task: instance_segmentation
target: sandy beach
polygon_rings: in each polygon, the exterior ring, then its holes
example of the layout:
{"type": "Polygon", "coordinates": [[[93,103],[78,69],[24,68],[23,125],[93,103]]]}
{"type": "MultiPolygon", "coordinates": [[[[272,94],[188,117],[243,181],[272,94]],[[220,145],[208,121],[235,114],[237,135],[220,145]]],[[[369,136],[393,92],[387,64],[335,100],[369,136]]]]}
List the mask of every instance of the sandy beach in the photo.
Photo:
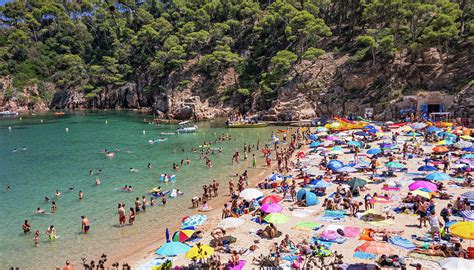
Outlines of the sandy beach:
{"type": "MultiPolygon", "coordinates": [[[[300,243],[304,240],[310,241],[316,236],[320,236],[326,229],[351,228],[354,233],[343,238],[343,242],[331,244],[329,249],[332,254],[337,253],[343,256],[343,265],[356,264],[373,264],[375,259],[381,254],[377,254],[370,259],[355,257],[355,250],[366,241],[360,239],[364,229],[380,230],[385,229],[398,231],[393,234],[408,240],[414,245],[421,245],[422,241],[412,240],[417,237],[430,237],[430,226],[419,228],[419,216],[410,210],[395,214],[394,210],[409,193],[408,185],[414,182],[413,178],[423,179],[430,172],[419,172],[418,168],[426,164],[427,153],[431,153],[435,143],[422,142],[420,137],[418,145],[425,154],[411,154],[404,158],[395,151],[390,159],[403,164],[403,170],[395,170],[394,174],[389,177],[375,177],[381,181],[367,183],[366,188],[360,195],[351,199],[352,202],[362,202],[357,216],[344,215],[340,220],[326,221],[320,219],[326,212],[322,202],[331,194],[337,193],[338,184],[334,183],[334,174],[328,183],[333,182],[325,191],[325,196],[318,197],[319,204],[306,207],[296,205],[296,201],[283,201],[279,204],[284,208],[280,213],[290,218],[286,223],[276,225],[281,235],[272,239],[264,239],[256,234],[257,230],[266,228],[266,224],[259,224],[251,220],[253,216],[249,214],[244,214],[238,217],[246,221],[243,225],[233,229],[226,230],[226,234],[236,238],[236,242],[230,245],[232,250],[236,250],[241,252],[240,258],[246,261],[243,269],[251,269],[258,268],[259,264],[252,264],[252,259],[268,255],[284,238],[288,234],[292,242],[300,243]],[[388,203],[381,204],[375,203],[371,213],[383,216],[391,214],[393,218],[370,222],[357,218],[364,214],[364,195],[376,193],[390,199],[388,203]],[[300,222],[316,222],[321,226],[316,230],[296,228],[300,222]],[[253,251],[248,250],[252,245],[256,245],[257,249],[253,251]]],[[[211,233],[218,225],[221,220],[222,204],[231,202],[228,192],[228,188],[221,185],[219,197],[212,200],[209,205],[214,209],[204,214],[208,217],[206,223],[198,228],[204,232],[203,238],[197,241],[203,244],[209,244],[212,239],[211,233]]],[[[162,232],[157,232],[158,237],[153,244],[146,245],[117,260],[131,262],[133,269],[146,269],[152,261],[159,257],[154,253],[165,241],[164,228],[162,232]]],[[[316,166],[322,160],[322,156],[312,152],[308,145],[310,140],[301,140],[301,148],[294,152],[291,160],[295,167],[293,171],[285,175],[296,175],[302,167],[312,167],[312,175],[324,175],[325,171],[316,166]],[[297,159],[296,152],[301,159],[297,159]],[[302,152],[306,155],[301,158],[302,152]]],[[[410,249],[403,248],[395,245],[390,245],[391,254],[385,254],[402,256],[408,269],[413,268],[417,264],[421,264],[423,269],[441,269],[439,263],[441,257],[429,256],[410,253],[410,249]]],[[[450,200],[433,197],[433,206],[438,216],[441,210],[462,194],[472,189],[445,182],[450,200]]],[[[249,187],[255,187],[275,170],[275,164],[271,167],[261,166],[263,161],[259,160],[260,164],[256,169],[249,169],[249,187]]],[[[350,146],[341,143],[343,153],[337,155],[337,159],[346,165],[353,161],[354,156],[350,151],[350,146]]],[[[401,130],[394,130],[401,133],[398,137],[396,143],[400,148],[405,143],[410,145],[414,144],[412,136],[405,136],[401,130]]],[[[382,142],[390,142],[390,131],[373,142],[367,144],[366,149],[375,148],[382,142]]],[[[183,255],[168,258],[174,266],[190,264],[190,260],[183,255]]],[[[350,172],[348,177],[367,179],[372,176],[371,172],[359,172],[350,172]]],[[[379,174],[383,171],[388,171],[384,164],[390,160],[386,157],[380,157],[377,161],[379,174]]],[[[262,189],[264,196],[275,194],[282,196],[282,192],[275,189],[262,189]]],[[[364,150],[359,156],[359,164],[370,161],[369,156],[364,150]]],[[[279,266],[290,269],[293,263],[293,259],[284,259],[279,266]]],[[[232,254],[219,252],[220,261],[224,263],[230,259],[232,254]]],[[[181,217],[177,217],[176,226],[169,227],[171,233],[180,228],[180,222],[181,217]]],[[[337,135],[350,141],[351,131],[337,135]]],[[[333,143],[326,141],[325,148],[330,149],[333,143]]],[[[464,220],[461,218],[452,216],[451,220],[464,220]]],[[[317,133],[313,130],[307,134],[317,133]]],[[[300,178],[295,182],[301,182],[300,178]]],[[[202,214],[196,210],[196,214],[202,214]]]]}

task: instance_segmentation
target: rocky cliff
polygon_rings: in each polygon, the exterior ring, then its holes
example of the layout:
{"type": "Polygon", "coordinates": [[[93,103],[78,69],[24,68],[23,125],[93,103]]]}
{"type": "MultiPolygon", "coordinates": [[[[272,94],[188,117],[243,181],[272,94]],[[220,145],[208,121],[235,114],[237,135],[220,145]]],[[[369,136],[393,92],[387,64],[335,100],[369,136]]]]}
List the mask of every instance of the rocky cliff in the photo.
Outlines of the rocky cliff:
{"type": "MultiPolygon", "coordinates": [[[[237,87],[240,79],[233,68],[228,68],[219,75],[217,80],[212,80],[200,73],[195,59],[186,62],[180,71],[172,73],[160,89],[145,89],[140,82],[130,82],[115,88],[107,87],[95,97],[91,98],[76,89],[57,89],[53,84],[27,86],[23,89],[13,89],[10,76],[1,78],[0,91],[0,110],[9,110],[22,112],[45,111],[50,109],[121,108],[136,108],[166,118],[183,120],[188,119],[204,120],[244,110],[263,115],[265,120],[283,121],[309,119],[320,116],[342,115],[346,114],[363,115],[366,107],[373,108],[377,119],[392,119],[403,105],[403,97],[416,95],[420,93],[452,96],[453,100],[451,107],[446,109],[464,117],[474,117],[474,74],[472,53],[452,54],[446,63],[442,61],[442,56],[435,48],[420,55],[418,59],[409,58],[406,52],[399,52],[391,59],[382,60],[373,65],[370,60],[353,63],[348,53],[333,52],[325,54],[315,61],[302,61],[290,74],[289,80],[277,90],[277,95],[269,105],[258,91],[245,99],[229,89],[237,87]]],[[[469,53],[473,49],[465,48],[469,53]]]]}

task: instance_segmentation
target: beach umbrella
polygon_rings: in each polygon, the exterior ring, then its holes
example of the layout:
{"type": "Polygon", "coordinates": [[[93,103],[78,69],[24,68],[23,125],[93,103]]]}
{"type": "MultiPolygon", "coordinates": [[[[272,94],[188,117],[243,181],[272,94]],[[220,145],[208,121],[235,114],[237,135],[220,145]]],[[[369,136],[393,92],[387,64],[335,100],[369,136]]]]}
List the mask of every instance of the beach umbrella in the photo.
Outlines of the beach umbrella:
{"type": "Polygon", "coordinates": [[[417,130],[425,128],[427,125],[424,123],[416,123],[412,125],[413,128],[417,130]]]}
{"type": "Polygon", "coordinates": [[[339,140],[339,138],[335,136],[331,135],[330,135],[326,137],[326,140],[332,141],[335,140],[339,140]]]}
{"type": "Polygon", "coordinates": [[[330,127],[334,129],[341,127],[341,123],[337,122],[334,122],[330,124],[330,127]]]}
{"type": "Polygon", "coordinates": [[[370,136],[370,134],[366,132],[362,131],[358,131],[353,134],[359,136],[365,136],[363,137],[370,136]]]}
{"type": "Polygon", "coordinates": [[[467,154],[465,155],[464,155],[460,158],[467,159],[474,159],[474,154],[467,154]]]}
{"type": "Polygon", "coordinates": [[[457,148],[462,149],[464,151],[469,151],[469,150],[465,150],[463,149],[469,148],[473,149],[473,150],[470,151],[473,151],[474,149],[474,146],[473,148],[472,146],[472,142],[467,141],[463,140],[461,140],[457,142],[452,145],[457,148]]]}
{"type": "Polygon", "coordinates": [[[413,190],[412,194],[416,195],[429,199],[431,199],[431,194],[428,192],[421,189],[418,189],[414,191],[413,190]]]}
{"type": "Polygon", "coordinates": [[[255,199],[263,196],[263,193],[259,190],[255,188],[247,188],[242,191],[239,196],[243,198],[248,201],[250,201],[253,199],[255,199]]]}
{"type": "Polygon", "coordinates": [[[470,201],[474,201],[474,191],[470,191],[466,192],[462,194],[461,195],[462,198],[467,198],[469,202],[470,201]]]}
{"type": "Polygon", "coordinates": [[[461,149],[463,150],[461,151],[470,152],[474,152],[474,147],[466,147],[461,149]]]}
{"type": "Polygon", "coordinates": [[[309,136],[309,140],[310,139],[314,141],[318,140],[318,136],[315,134],[310,134],[309,136]]]}
{"type": "Polygon", "coordinates": [[[269,203],[267,204],[263,204],[261,207],[262,211],[266,213],[277,213],[282,211],[283,209],[284,208],[280,205],[275,203],[269,203]]]}
{"type": "Polygon", "coordinates": [[[202,259],[209,257],[215,252],[213,248],[208,245],[200,244],[196,244],[196,245],[189,249],[190,250],[186,253],[186,257],[193,260],[202,259]]]}
{"type": "Polygon", "coordinates": [[[474,238],[474,222],[468,221],[460,221],[462,222],[458,222],[450,227],[451,234],[458,237],[465,239],[473,240],[474,238]]]}
{"type": "Polygon", "coordinates": [[[410,191],[416,190],[419,189],[424,188],[433,192],[433,191],[437,191],[437,186],[434,184],[430,182],[426,181],[418,181],[414,182],[408,186],[410,191]]]}
{"type": "Polygon", "coordinates": [[[357,141],[350,141],[346,144],[348,145],[357,147],[361,148],[362,147],[362,143],[357,141]]]}
{"type": "Polygon", "coordinates": [[[431,126],[427,128],[426,131],[430,133],[437,132],[441,131],[441,129],[435,126],[431,126]]]}
{"type": "Polygon", "coordinates": [[[400,130],[405,131],[412,131],[413,129],[413,128],[407,125],[404,126],[400,128],[402,129],[400,130]]]}
{"type": "Polygon", "coordinates": [[[328,128],[324,127],[317,127],[316,130],[318,132],[327,132],[328,130],[328,128]]]}
{"type": "Polygon", "coordinates": [[[343,167],[344,165],[341,161],[337,160],[334,159],[334,160],[329,161],[327,165],[328,168],[334,171],[336,171],[338,169],[343,167]]]}
{"type": "Polygon", "coordinates": [[[406,166],[402,164],[397,162],[389,162],[384,165],[388,168],[395,169],[400,169],[405,167],[406,166]]]}
{"type": "Polygon", "coordinates": [[[281,176],[278,174],[275,173],[271,174],[269,177],[268,175],[268,180],[275,181],[281,179],[281,176]]]}
{"type": "Polygon", "coordinates": [[[238,227],[244,224],[245,220],[240,218],[229,217],[222,220],[218,223],[217,227],[224,229],[229,229],[238,227]]]}
{"type": "Polygon", "coordinates": [[[394,248],[386,242],[370,241],[366,241],[366,242],[356,248],[355,251],[363,252],[368,253],[379,255],[384,254],[396,254],[396,252],[394,248]]]}
{"type": "Polygon", "coordinates": [[[394,146],[392,143],[381,143],[379,144],[380,148],[384,149],[391,148],[394,146]]]}
{"type": "Polygon", "coordinates": [[[421,136],[421,134],[416,132],[410,132],[406,135],[409,136],[416,136],[414,137],[418,136],[421,136]]]}
{"type": "Polygon", "coordinates": [[[311,148],[316,148],[320,146],[321,144],[321,142],[317,141],[312,141],[309,146],[311,148]]]}
{"type": "Polygon", "coordinates": [[[176,232],[175,232],[172,238],[173,241],[176,242],[183,242],[187,240],[192,237],[193,233],[194,235],[195,230],[184,230],[182,229],[176,232]]]}
{"type": "Polygon", "coordinates": [[[432,149],[434,151],[432,152],[441,153],[449,152],[449,149],[447,147],[443,146],[437,146],[432,149]]]}
{"type": "Polygon", "coordinates": [[[453,257],[449,258],[443,259],[438,262],[442,269],[443,270],[461,270],[474,269],[474,261],[458,257],[453,257]]]}
{"type": "Polygon", "coordinates": [[[302,222],[298,222],[295,226],[296,229],[307,230],[313,230],[313,229],[321,226],[321,224],[315,222],[309,221],[300,221],[302,222]]]}
{"type": "Polygon", "coordinates": [[[342,167],[336,170],[336,172],[341,173],[347,173],[358,172],[356,171],[358,170],[353,167],[347,166],[343,166],[345,167],[342,167]]]}
{"type": "Polygon", "coordinates": [[[282,201],[284,199],[281,196],[277,195],[270,195],[265,197],[260,201],[265,204],[268,203],[278,203],[282,201]]]}
{"type": "Polygon", "coordinates": [[[263,219],[266,221],[266,222],[275,224],[279,224],[288,222],[288,217],[280,213],[272,213],[268,215],[263,219]]]}
{"type": "Polygon", "coordinates": [[[474,140],[474,137],[472,137],[468,135],[464,135],[464,136],[459,137],[462,138],[462,139],[471,141],[474,140]]]}
{"type": "Polygon", "coordinates": [[[363,179],[359,178],[353,178],[346,183],[352,188],[365,186],[367,183],[367,181],[363,179]]]}
{"type": "Polygon", "coordinates": [[[420,167],[419,166],[418,171],[436,171],[437,169],[436,167],[429,165],[424,165],[420,167]]]}
{"type": "Polygon", "coordinates": [[[474,165],[474,161],[469,160],[471,159],[462,158],[458,160],[457,163],[463,163],[471,166],[474,165]]]}
{"type": "Polygon", "coordinates": [[[382,152],[381,149],[375,148],[371,148],[373,149],[369,149],[367,152],[367,154],[375,155],[380,153],[382,152]]]}
{"type": "Polygon", "coordinates": [[[162,245],[159,249],[157,249],[155,253],[158,255],[165,256],[174,256],[186,253],[190,250],[189,246],[180,242],[166,242],[166,243],[162,245]]]}
{"type": "Polygon", "coordinates": [[[315,182],[313,182],[315,181],[311,182],[311,186],[312,185],[316,188],[327,188],[331,186],[332,184],[329,182],[327,182],[323,180],[319,180],[315,182]]]}
{"type": "Polygon", "coordinates": [[[207,216],[203,215],[192,215],[185,219],[182,223],[182,228],[193,226],[194,227],[199,226],[205,223],[207,219],[207,216]]]}
{"type": "Polygon", "coordinates": [[[454,142],[450,140],[442,140],[438,142],[437,141],[436,145],[450,145],[454,144],[454,142]]]}
{"type": "Polygon", "coordinates": [[[440,181],[447,180],[451,179],[451,177],[445,173],[439,172],[435,172],[430,174],[425,177],[426,180],[436,181],[440,181]]]}

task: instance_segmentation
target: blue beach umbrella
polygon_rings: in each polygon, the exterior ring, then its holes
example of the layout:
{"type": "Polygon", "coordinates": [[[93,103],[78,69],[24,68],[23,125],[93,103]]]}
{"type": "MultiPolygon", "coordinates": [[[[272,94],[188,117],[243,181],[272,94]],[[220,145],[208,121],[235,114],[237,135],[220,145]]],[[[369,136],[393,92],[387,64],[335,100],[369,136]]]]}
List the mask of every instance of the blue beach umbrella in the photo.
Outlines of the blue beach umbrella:
{"type": "Polygon", "coordinates": [[[375,155],[380,153],[382,152],[381,149],[375,148],[371,148],[373,149],[369,149],[367,152],[367,154],[375,155]]]}
{"type": "Polygon", "coordinates": [[[394,145],[391,143],[381,143],[379,144],[380,148],[385,149],[392,148],[394,145]]]}
{"type": "Polygon", "coordinates": [[[350,141],[346,144],[351,146],[360,147],[358,148],[362,147],[362,143],[357,141],[350,141]]]}
{"type": "Polygon", "coordinates": [[[197,226],[199,226],[205,223],[207,219],[207,216],[203,215],[194,215],[185,219],[182,224],[182,227],[197,226]]]}
{"type": "Polygon", "coordinates": [[[418,171],[436,171],[437,169],[436,167],[429,165],[424,165],[420,167],[419,166],[418,171]]]}
{"type": "Polygon", "coordinates": [[[474,201],[474,191],[469,191],[467,192],[466,192],[462,194],[461,195],[462,198],[467,198],[470,202],[474,201]]]}
{"type": "Polygon", "coordinates": [[[314,141],[310,143],[309,147],[312,148],[316,148],[321,145],[321,143],[317,141],[314,141]]]}
{"type": "Polygon", "coordinates": [[[441,129],[435,126],[431,126],[426,129],[428,133],[429,132],[430,133],[437,132],[441,131],[441,129]]]}
{"type": "Polygon", "coordinates": [[[311,134],[310,133],[309,138],[314,141],[318,140],[318,136],[315,134],[311,134]]]}
{"type": "Polygon", "coordinates": [[[186,253],[190,248],[192,248],[187,245],[180,242],[166,242],[166,243],[162,245],[159,249],[155,250],[157,255],[166,256],[174,256],[186,253]]]}
{"type": "Polygon", "coordinates": [[[421,134],[416,132],[410,132],[406,135],[409,136],[421,136],[421,134]]]}
{"type": "Polygon", "coordinates": [[[449,180],[451,177],[445,173],[439,172],[435,172],[430,174],[425,177],[426,180],[438,181],[449,180]]]}
{"type": "Polygon", "coordinates": [[[353,133],[358,136],[365,136],[363,137],[368,136],[370,135],[370,134],[366,132],[362,131],[358,131],[358,132],[353,133]]]}
{"type": "Polygon", "coordinates": [[[422,129],[426,127],[427,125],[424,123],[416,123],[412,126],[413,128],[419,130],[417,129],[422,129]]]}
{"type": "Polygon", "coordinates": [[[337,160],[332,160],[328,162],[327,167],[332,170],[334,171],[338,169],[343,167],[344,165],[341,161],[337,160]]]}
{"type": "Polygon", "coordinates": [[[400,169],[405,167],[406,166],[402,164],[397,162],[389,162],[385,164],[386,167],[394,169],[400,169]]]}
{"type": "Polygon", "coordinates": [[[467,159],[474,159],[474,154],[467,154],[465,155],[464,155],[460,158],[467,159]]]}
{"type": "Polygon", "coordinates": [[[363,129],[376,129],[375,126],[371,125],[366,125],[368,126],[364,126],[363,129]]]}
{"type": "Polygon", "coordinates": [[[474,152],[474,147],[466,147],[468,148],[463,148],[462,151],[469,152],[474,152]]]}
{"type": "Polygon", "coordinates": [[[317,127],[316,131],[319,132],[327,132],[328,130],[328,128],[324,127],[317,127]]]}
{"type": "Polygon", "coordinates": [[[327,188],[331,186],[332,184],[329,182],[327,182],[323,180],[318,180],[317,182],[313,184],[314,180],[312,183],[315,188],[327,188]]]}

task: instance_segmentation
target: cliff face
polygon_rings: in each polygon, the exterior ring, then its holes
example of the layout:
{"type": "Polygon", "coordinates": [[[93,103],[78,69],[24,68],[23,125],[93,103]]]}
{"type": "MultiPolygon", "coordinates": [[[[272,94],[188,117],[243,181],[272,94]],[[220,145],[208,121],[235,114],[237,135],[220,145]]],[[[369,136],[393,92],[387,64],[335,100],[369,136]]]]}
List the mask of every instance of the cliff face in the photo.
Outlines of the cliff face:
{"type": "Polygon", "coordinates": [[[0,103],[0,110],[9,110],[22,112],[37,111],[46,111],[50,109],[119,108],[136,108],[162,117],[182,120],[189,119],[209,119],[245,109],[263,115],[265,120],[295,120],[310,119],[315,117],[348,114],[363,115],[366,107],[373,108],[377,119],[392,119],[399,109],[402,98],[407,95],[415,95],[420,92],[428,93],[441,93],[453,96],[454,101],[451,108],[446,109],[460,116],[474,117],[474,91],[473,87],[474,73],[471,49],[467,48],[467,53],[451,55],[447,63],[442,61],[443,57],[434,49],[427,51],[417,59],[410,59],[405,52],[397,53],[393,59],[379,61],[374,64],[369,60],[356,63],[352,63],[348,54],[342,53],[326,53],[315,61],[301,61],[290,74],[289,80],[278,89],[277,95],[269,105],[262,95],[257,91],[245,99],[229,89],[237,87],[240,78],[232,67],[222,71],[217,80],[212,80],[200,73],[197,67],[197,59],[187,61],[179,72],[172,73],[159,89],[145,89],[140,82],[130,82],[115,88],[107,87],[94,98],[87,97],[77,89],[58,90],[53,84],[46,84],[41,91],[37,85],[26,87],[21,90],[13,88],[10,77],[1,78],[0,103]]]}

